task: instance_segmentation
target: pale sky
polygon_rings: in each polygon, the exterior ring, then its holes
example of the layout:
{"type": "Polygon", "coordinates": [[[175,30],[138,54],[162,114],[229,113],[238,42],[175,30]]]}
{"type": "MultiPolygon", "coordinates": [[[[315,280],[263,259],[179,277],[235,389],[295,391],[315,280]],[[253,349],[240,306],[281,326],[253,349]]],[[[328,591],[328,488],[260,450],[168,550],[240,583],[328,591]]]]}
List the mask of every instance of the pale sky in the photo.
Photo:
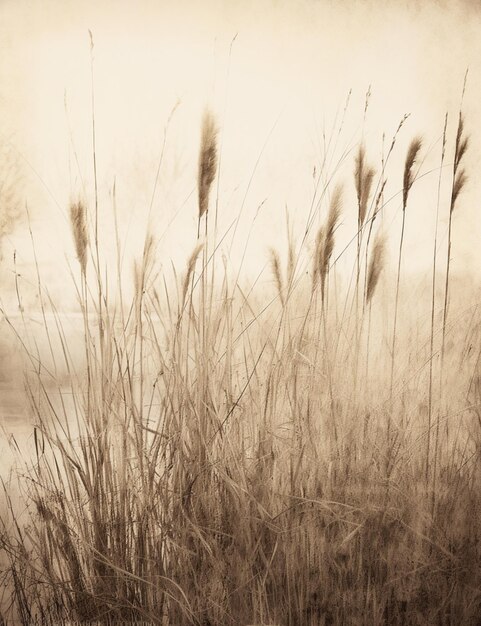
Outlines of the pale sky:
{"type": "MultiPolygon", "coordinates": [[[[139,255],[148,219],[158,242],[158,256],[167,267],[172,259],[181,272],[195,243],[197,226],[196,177],[200,122],[205,106],[217,115],[222,158],[219,186],[219,225],[221,234],[242,213],[233,248],[227,236],[224,249],[234,266],[239,262],[252,226],[245,262],[247,274],[254,275],[266,262],[270,245],[285,250],[286,206],[299,239],[302,233],[314,192],[313,169],[319,172],[324,155],[324,142],[332,141],[325,173],[346,186],[346,200],[338,240],[339,250],[352,236],[356,213],[353,182],[354,152],[362,139],[365,143],[369,162],[380,172],[385,133],[385,152],[403,114],[410,114],[399,136],[390,164],[384,227],[395,244],[400,226],[403,158],[411,138],[423,135],[423,178],[414,186],[407,220],[406,261],[408,269],[425,268],[431,253],[442,129],[446,111],[449,119],[444,198],[448,196],[454,139],[465,70],[469,69],[464,105],[467,131],[472,139],[466,162],[470,179],[457,208],[453,238],[453,271],[474,271],[479,267],[481,233],[480,186],[477,168],[481,155],[481,2],[311,1],[126,1],[2,0],[0,4],[0,103],[2,151],[22,176],[14,188],[20,205],[28,204],[42,270],[60,300],[65,292],[61,267],[76,263],[67,217],[69,201],[82,195],[92,210],[93,202],[90,29],[94,37],[93,63],[100,209],[106,257],[112,256],[112,184],[116,180],[118,213],[129,278],[131,256],[139,255]],[[167,119],[178,102],[168,129],[164,155],[151,212],[150,205],[167,119]],[[337,135],[348,93],[352,91],[341,134],[337,135]],[[363,119],[366,91],[372,91],[364,124],[363,119]]],[[[13,249],[27,278],[33,254],[24,216],[3,242],[4,281],[11,275],[13,249]]],[[[446,202],[441,203],[440,241],[446,232],[446,202]]]]}

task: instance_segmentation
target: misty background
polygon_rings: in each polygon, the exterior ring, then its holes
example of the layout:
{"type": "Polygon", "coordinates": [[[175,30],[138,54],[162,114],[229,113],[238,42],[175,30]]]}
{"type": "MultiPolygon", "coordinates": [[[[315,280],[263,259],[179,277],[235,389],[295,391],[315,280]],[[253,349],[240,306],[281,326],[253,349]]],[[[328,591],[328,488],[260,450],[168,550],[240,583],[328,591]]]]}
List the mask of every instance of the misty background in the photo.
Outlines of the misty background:
{"type": "MultiPolygon", "coordinates": [[[[465,72],[469,69],[463,107],[471,141],[466,160],[469,179],[458,206],[453,229],[453,273],[476,275],[480,262],[479,187],[481,80],[481,5],[473,2],[330,2],[326,0],[282,2],[92,2],[3,0],[0,7],[1,270],[2,307],[11,314],[38,314],[34,246],[42,281],[59,310],[76,311],[76,298],[71,275],[79,277],[69,220],[69,204],[81,197],[93,216],[94,192],[92,148],[92,69],[93,73],[101,245],[105,263],[115,262],[114,186],[125,279],[131,281],[133,260],[141,256],[147,228],[154,234],[159,262],[171,277],[173,264],[181,273],[197,238],[197,159],[202,113],[207,106],[215,113],[219,124],[220,172],[211,203],[218,201],[219,236],[227,233],[221,247],[227,264],[236,269],[242,261],[246,278],[272,284],[268,256],[270,245],[285,253],[287,237],[286,214],[299,244],[313,200],[317,208],[316,225],[324,218],[326,204],[315,191],[315,177],[324,170],[323,184],[330,180],[344,184],[344,207],[335,250],[341,251],[355,233],[357,210],[353,174],[356,149],[364,141],[369,164],[375,167],[379,181],[382,161],[403,116],[409,115],[398,136],[388,169],[382,227],[392,245],[397,246],[402,210],[402,170],[408,144],[415,135],[423,136],[423,158],[407,211],[404,269],[425,280],[431,265],[444,114],[449,113],[447,154],[441,189],[450,189],[455,135],[465,72]]],[[[440,208],[440,248],[446,242],[448,193],[444,193],[440,208]]],[[[345,269],[352,268],[352,258],[345,254],[345,269]]],[[[300,271],[311,271],[308,262],[300,271]]]]}

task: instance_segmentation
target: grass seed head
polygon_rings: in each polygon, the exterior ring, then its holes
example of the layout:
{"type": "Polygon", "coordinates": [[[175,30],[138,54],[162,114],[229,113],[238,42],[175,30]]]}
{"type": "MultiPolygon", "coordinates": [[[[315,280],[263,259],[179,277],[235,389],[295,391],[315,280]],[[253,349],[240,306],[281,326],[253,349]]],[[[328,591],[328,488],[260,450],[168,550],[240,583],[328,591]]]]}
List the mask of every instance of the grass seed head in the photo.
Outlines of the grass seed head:
{"type": "Polygon", "coordinates": [[[342,195],[342,188],[339,184],[334,190],[331,202],[325,229],[325,236],[323,246],[320,270],[321,289],[322,299],[324,299],[324,293],[326,280],[329,268],[329,263],[334,250],[335,236],[335,232],[341,215],[342,195]]]}
{"type": "Polygon", "coordinates": [[[211,186],[214,180],[217,168],[217,126],[213,115],[208,109],[204,114],[202,125],[200,151],[199,155],[198,186],[199,219],[208,211],[209,197],[211,186]]]}
{"type": "Polygon", "coordinates": [[[329,268],[329,263],[334,250],[335,238],[335,233],[340,219],[342,203],[342,186],[337,184],[332,195],[328,216],[325,225],[320,228],[317,234],[315,246],[313,270],[312,290],[313,292],[319,280],[320,282],[322,299],[324,300],[325,285],[329,268]]]}
{"type": "Polygon", "coordinates": [[[457,199],[465,184],[467,180],[467,176],[465,170],[461,169],[456,175],[453,187],[452,194],[451,209],[451,213],[453,212],[457,199]]]}
{"type": "Polygon", "coordinates": [[[467,176],[464,168],[459,170],[460,164],[467,150],[469,143],[469,137],[464,135],[464,119],[462,114],[460,112],[455,146],[454,169],[453,168],[454,176],[454,181],[452,191],[450,211],[452,213],[454,209],[457,199],[467,180],[467,176]]]}
{"type": "Polygon", "coordinates": [[[414,164],[415,164],[422,145],[422,139],[419,137],[415,137],[411,142],[407,153],[404,170],[403,185],[403,210],[406,209],[409,192],[414,182],[415,178],[413,171],[414,164]]]}
{"type": "Polygon", "coordinates": [[[85,205],[80,201],[71,204],[70,209],[70,218],[72,231],[76,250],[76,254],[80,264],[82,273],[85,274],[86,270],[87,258],[88,236],[86,209],[85,205]]]}
{"type": "Polygon", "coordinates": [[[370,259],[368,271],[366,294],[366,302],[369,303],[373,296],[382,270],[384,265],[385,249],[385,239],[383,235],[378,235],[374,243],[370,259]]]}
{"type": "Polygon", "coordinates": [[[284,307],[284,296],[282,276],[281,273],[280,260],[278,252],[272,248],[270,249],[271,265],[272,271],[275,279],[276,285],[281,302],[284,307]]]}
{"type": "Polygon", "coordinates": [[[185,303],[185,302],[190,281],[193,274],[198,257],[203,247],[203,244],[198,244],[195,248],[191,254],[188,261],[186,274],[183,281],[182,290],[182,309],[185,303]]]}
{"type": "Polygon", "coordinates": [[[356,157],[355,170],[354,174],[358,204],[358,224],[360,229],[363,226],[367,212],[367,206],[371,192],[372,185],[375,174],[375,170],[365,164],[365,148],[361,145],[356,157]]]}

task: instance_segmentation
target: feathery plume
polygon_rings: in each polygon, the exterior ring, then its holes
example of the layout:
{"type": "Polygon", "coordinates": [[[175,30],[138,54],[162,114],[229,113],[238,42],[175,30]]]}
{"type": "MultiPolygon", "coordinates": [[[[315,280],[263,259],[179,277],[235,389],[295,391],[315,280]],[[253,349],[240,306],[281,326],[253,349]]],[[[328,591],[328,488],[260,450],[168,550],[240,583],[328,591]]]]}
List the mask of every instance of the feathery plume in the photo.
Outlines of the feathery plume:
{"type": "Polygon", "coordinates": [[[284,307],[284,301],[283,284],[280,265],[280,261],[278,253],[275,249],[271,248],[270,250],[271,264],[272,271],[274,275],[278,292],[282,304],[284,307]]]}
{"type": "Polygon", "coordinates": [[[366,166],[365,161],[365,148],[361,144],[356,158],[354,174],[358,204],[358,223],[359,229],[363,226],[367,212],[367,206],[370,195],[375,172],[374,168],[366,166]]]}
{"type": "Polygon", "coordinates": [[[464,127],[464,119],[461,113],[459,119],[456,139],[455,152],[455,159],[454,163],[456,170],[467,149],[469,141],[469,137],[463,137],[464,127]]]}
{"type": "Polygon", "coordinates": [[[409,192],[414,182],[415,178],[413,172],[413,168],[422,145],[422,139],[419,137],[415,137],[411,142],[407,153],[404,170],[403,185],[403,212],[406,209],[409,192]]]}
{"type": "Polygon", "coordinates": [[[183,281],[182,292],[182,308],[184,306],[191,277],[194,271],[197,260],[200,253],[203,247],[203,244],[198,244],[194,249],[189,258],[187,266],[187,271],[185,277],[183,281]]]}
{"type": "Polygon", "coordinates": [[[385,252],[385,240],[384,236],[378,234],[373,245],[368,271],[366,294],[366,302],[369,303],[373,297],[381,272],[383,268],[385,252]]]}
{"type": "Polygon", "coordinates": [[[324,300],[325,283],[329,267],[329,263],[334,249],[334,239],[335,231],[337,227],[341,212],[342,196],[342,187],[339,185],[335,187],[331,201],[330,207],[325,229],[325,235],[320,269],[321,291],[322,299],[324,300]]]}
{"type": "Polygon", "coordinates": [[[453,187],[452,193],[451,212],[453,211],[457,199],[459,195],[467,180],[467,176],[464,169],[461,169],[456,175],[453,187]]]}
{"type": "Polygon", "coordinates": [[[468,147],[469,141],[469,137],[463,136],[464,130],[464,118],[460,112],[455,147],[455,153],[453,173],[454,173],[454,180],[451,198],[450,211],[451,215],[455,207],[456,201],[467,180],[467,176],[464,168],[458,171],[459,167],[468,147]]]}
{"type": "Polygon", "coordinates": [[[85,274],[86,270],[87,258],[88,234],[87,226],[86,209],[85,205],[79,200],[79,201],[70,205],[70,218],[72,231],[78,260],[80,264],[82,273],[85,274]]]}
{"type": "Polygon", "coordinates": [[[198,180],[198,189],[199,219],[208,211],[209,197],[210,189],[215,177],[217,166],[217,145],[216,141],[217,135],[217,128],[214,116],[208,109],[204,114],[202,125],[202,130],[199,157],[198,180]]]}
{"type": "Polygon", "coordinates": [[[334,249],[335,237],[335,231],[337,227],[341,213],[342,199],[342,185],[337,185],[334,190],[331,200],[329,211],[325,226],[321,227],[318,232],[316,238],[312,290],[313,292],[315,288],[318,280],[320,278],[322,300],[324,300],[325,285],[329,267],[329,263],[334,249]]]}

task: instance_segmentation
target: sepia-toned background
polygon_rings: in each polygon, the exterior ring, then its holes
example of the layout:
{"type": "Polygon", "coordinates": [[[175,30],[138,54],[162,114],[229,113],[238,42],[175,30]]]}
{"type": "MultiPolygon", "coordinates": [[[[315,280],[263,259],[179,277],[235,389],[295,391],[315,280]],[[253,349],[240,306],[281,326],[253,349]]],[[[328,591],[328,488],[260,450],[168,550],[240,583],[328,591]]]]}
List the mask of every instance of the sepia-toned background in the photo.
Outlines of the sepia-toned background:
{"type": "MultiPolygon", "coordinates": [[[[14,192],[21,209],[14,228],[8,228],[2,244],[4,271],[11,268],[13,250],[17,250],[17,263],[29,263],[31,252],[24,207],[28,204],[42,269],[55,282],[62,281],[57,269],[65,257],[74,258],[67,216],[69,202],[81,195],[92,207],[93,191],[90,29],[94,38],[93,63],[100,209],[104,223],[105,251],[110,245],[107,233],[112,227],[112,188],[115,181],[122,242],[130,254],[139,254],[149,218],[159,243],[159,253],[164,262],[183,263],[196,238],[196,173],[200,118],[206,105],[216,113],[221,131],[221,173],[218,193],[220,229],[223,233],[242,211],[236,246],[225,246],[228,255],[241,254],[255,215],[245,266],[254,276],[266,261],[266,247],[285,243],[286,207],[301,234],[313,193],[313,170],[320,165],[325,144],[340,124],[347,98],[351,92],[336,150],[331,153],[333,167],[343,153],[348,155],[335,174],[353,195],[353,152],[363,139],[371,162],[377,169],[403,114],[411,114],[400,134],[392,163],[402,163],[408,142],[415,134],[423,135],[425,154],[408,224],[407,246],[415,253],[405,255],[414,268],[423,267],[420,242],[432,239],[441,135],[446,111],[451,114],[448,138],[453,139],[465,71],[469,69],[464,105],[467,128],[472,138],[468,159],[470,179],[463,198],[463,220],[453,233],[456,252],[454,270],[475,270],[480,262],[477,242],[481,236],[476,169],[480,155],[478,115],[481,104],[481,10],[476,2],[330,2],[326,1],[244,2],[37,2],[3,0],[1,7],[0,104],[2,149],[10,167],[1,171],[19,178],[14,192]],[[177,104],[168,128],[164,154],[152,207],[149,213],[167,119],[177,104]],[[366,93],[371,93],[364,123],[366,93]]],[[[387,206],[386,230],[398,227],[402,182],[398,171],[389,183],[393,198],[387,206]]],[[[348,242],[356,208],[353,202],[352,211],[346,210],[338,237],[348,242]]],[[[62,284],[50,287],[69,302],[62,284]]]]}

